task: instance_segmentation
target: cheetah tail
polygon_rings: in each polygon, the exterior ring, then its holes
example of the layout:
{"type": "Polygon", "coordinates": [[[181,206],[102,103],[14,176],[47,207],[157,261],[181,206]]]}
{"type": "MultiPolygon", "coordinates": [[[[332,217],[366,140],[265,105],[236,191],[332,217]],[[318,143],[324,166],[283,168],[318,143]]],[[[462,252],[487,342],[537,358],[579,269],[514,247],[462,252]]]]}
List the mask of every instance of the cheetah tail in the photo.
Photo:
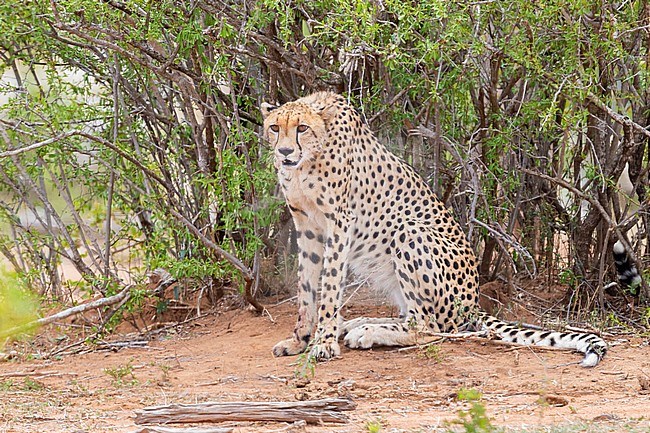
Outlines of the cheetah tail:
{"type": "Polygon", "coordinates": [[[613,250],[613,254],[619,282],[623,289],[629,288],[634,295],[638,295],[638,288],[642,281],[641,277],[635,265],[631,261],[629,256],[623,244],[618,240],[614,245],[613,250]]]}
{"type": "Polygon", "coordinates": [[[524,329],[504,322],[496,318],[485,313],[482,313],[479,319],[482,329],[490,331],[498,338],[504,341],[511,342],[527,346],[538,346],[553,347],[567,349],[572,349],[584,353],[585,357],[581,363],[582,367],[593,367],[597,365],[605,355],[607,350],[607,345],[605,341],[597,335],[588,333],[564,332],[524,329]]]}

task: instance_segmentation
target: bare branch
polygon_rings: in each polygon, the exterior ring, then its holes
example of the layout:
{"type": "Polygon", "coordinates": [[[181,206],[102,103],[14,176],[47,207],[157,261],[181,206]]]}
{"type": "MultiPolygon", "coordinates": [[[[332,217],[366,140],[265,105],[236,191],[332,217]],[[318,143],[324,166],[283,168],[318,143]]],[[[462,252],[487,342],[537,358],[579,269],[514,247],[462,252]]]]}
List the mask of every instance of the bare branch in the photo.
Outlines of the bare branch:
{"type": "Polygon", "coordinates": [[[0,152],[0,158],[5,158],[18,155],[38,149],[60,141],[73,136],[78,135],[78,131],[71,131],[56,135],[55,137],[20,148],[2,152],[0,152]]]}

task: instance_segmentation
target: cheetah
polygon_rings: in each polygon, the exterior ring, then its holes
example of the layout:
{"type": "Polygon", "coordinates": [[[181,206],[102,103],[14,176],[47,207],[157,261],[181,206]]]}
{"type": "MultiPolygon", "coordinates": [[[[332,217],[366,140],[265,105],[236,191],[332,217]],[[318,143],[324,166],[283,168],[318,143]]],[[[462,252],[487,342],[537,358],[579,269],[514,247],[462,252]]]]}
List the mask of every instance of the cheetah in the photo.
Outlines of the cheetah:
{"type": "Polygon", "coordinates": [[[310,355],[321,361],[340,356],[339,336],[349,348],[367,349],[376,346],[402,346],[415,344],[420,332],[452,332],[469,323],[503,340],[520,344],[569,348],[584,353],[583,366],[592,367],[598,364],[608,349],[604,340],[594,334],[522,329],[503,322],[478,310],[479,282],[477,259],[465,235],[450,213],[421,176],[379,142],[354,108],[340,95],[329,92],[318,92],[277,107],[263,104],[264,136],[273,148],[273,158],[280,185],[295,224],[299,254],[298,320],[292,337],[278,343],[273,349],[274,356],[294,355],[305,351],[311,342],[310,355]],[[371,287],[389,296],[402,313],[396,318],[359,318],[344,322],[340,314],[345,281],[348,271],[367,282],[371,287]],[[320,305],[317,299],[320,288],[320,305]]]}

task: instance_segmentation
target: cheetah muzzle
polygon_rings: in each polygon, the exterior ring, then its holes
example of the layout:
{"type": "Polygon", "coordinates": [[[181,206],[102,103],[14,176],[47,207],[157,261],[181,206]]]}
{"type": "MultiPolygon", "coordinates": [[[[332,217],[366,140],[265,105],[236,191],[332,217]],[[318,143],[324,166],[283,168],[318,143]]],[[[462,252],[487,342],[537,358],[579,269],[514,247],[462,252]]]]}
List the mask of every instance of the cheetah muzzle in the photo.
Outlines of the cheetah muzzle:
{"type": "Polygon", "coordinates": [[[275,356],[296,355],[310,347],[310,354],[320,361],[340,356],[339,338],[343,335],[345,344],[352,348],[369,348],[375,346],[399,346],[415,344],[418,334],[425,332],[451,332],[469,323],[503,340],[520,344],[569,348],[585,353],[582,366],[596,366],[606,353],[607,344],[597,335],[522,329],[503,322],[478,310],[478,265],[473,250],[461,229],[421,176],[379,142],[355,110],[339,94],[320,92],[277,107],[263,106],[264,135],[273,148],[279,182],[295,223],[299,253],[298,320],[292,337],[277,344],[272,350],[275,356]],[[400,309],[400,318],[359,318],[343,323],[339,313],[342,303],[345,278],[349,271],[380,292],[389,294],[400,309]],[[316,299],[320,288],[320,304],[316,299]]]}

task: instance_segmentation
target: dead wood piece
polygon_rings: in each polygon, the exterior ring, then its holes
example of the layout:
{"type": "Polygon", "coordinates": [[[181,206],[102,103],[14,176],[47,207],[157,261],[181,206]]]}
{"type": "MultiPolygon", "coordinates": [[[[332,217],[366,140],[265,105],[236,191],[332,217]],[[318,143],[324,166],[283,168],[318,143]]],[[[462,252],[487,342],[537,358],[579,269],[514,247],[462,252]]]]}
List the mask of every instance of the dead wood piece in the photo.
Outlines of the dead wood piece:
{"type": "Polygon", "coordinates": [[[318,400],[289,402],[210,402],[195,404],[177,404],[148,407],[136,412],[135,424],[159,424],[205,422],[242,421],[267,421],[290,422],[303,420],[311,424],[316,424],[328,422],[335,423],[344,423],[348,421],[348,417],[340,411],[353,410],[357,405],[349,399],[322,399],[318,400]]]}
{"type": "Polygon", "coordinates": [[[62,376],[75,376],[78,374],[71,372],[63,372],[63,373],[55,371],[20,371],[14,372],[4,373],[0,374],[0,378],[26,377],[32,377],[38,379],[47,377],[62,376]]]}
{"type": "Polygon", "coordinates": [[[136,431],[136,433],[229,433],[233,432],[234,428],[211,428],[181,427],[177,428],[173,427],[148,426],[136,431]]]}
{"type": "Polygon", "coordinates": [[[105,348],[109,349],[122,348],[148,348],[149,340],[133,340],[131,341],[103,341],[97,344],[98,348],[105,348]]]}
{"type": "Polygon", "coordinates": [[[178,281],[166,270],[162,268],[157,268],[149,274],[149,280],[148,289],[154,294],[158,296],[162,296],[165,290],[170,286],[178,281]]]}
{"type": "Polygon", "coordinates": [[[545,395],[538,398],[538,403],[549,406],[560,407],[565,406],[569,404],[569,400],[565,397],[556,395],[545,395]]]}

